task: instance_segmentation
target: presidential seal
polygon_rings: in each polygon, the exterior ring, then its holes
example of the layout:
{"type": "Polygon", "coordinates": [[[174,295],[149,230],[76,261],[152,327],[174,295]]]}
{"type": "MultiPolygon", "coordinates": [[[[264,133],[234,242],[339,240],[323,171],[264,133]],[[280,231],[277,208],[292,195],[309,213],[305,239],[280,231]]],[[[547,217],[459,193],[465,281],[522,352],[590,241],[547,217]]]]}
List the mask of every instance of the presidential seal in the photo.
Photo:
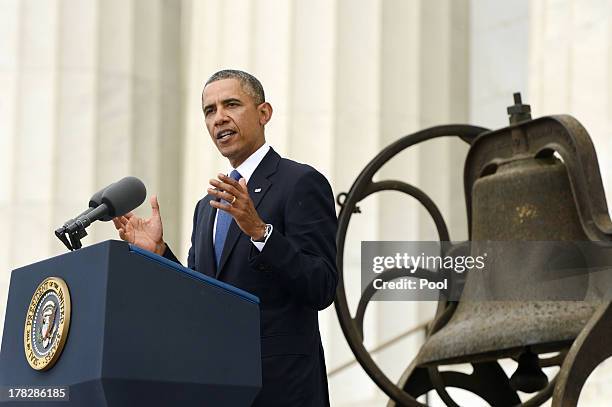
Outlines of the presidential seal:
{"type": "Polygon", "coordinates": [[[28,310],[25,322],[24,335],[24,348],[27,361],[33,369],[41,371],[50,369],[58,360],[65,344],[70,324],[71,306],[69,290],[64,280],[58,277],[49,277],[38,286],[32,297],[28,310]]]}

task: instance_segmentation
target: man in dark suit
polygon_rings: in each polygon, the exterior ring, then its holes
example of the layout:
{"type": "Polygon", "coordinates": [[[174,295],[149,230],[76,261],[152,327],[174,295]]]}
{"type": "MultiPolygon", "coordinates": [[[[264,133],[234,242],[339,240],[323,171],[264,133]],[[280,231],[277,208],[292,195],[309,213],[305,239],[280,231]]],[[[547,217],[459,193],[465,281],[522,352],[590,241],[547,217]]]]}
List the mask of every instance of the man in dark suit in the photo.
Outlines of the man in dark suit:
{"type": "MultiPolygon", "coordinates": [[[[196,204],[187,266],[257,295],[261,301],[261,342],[263,387],[253,405],[267,407],[329,406],[329,401],[325,365],[316,312],[332,304],[337,283],[335,234],[337,226],[332,190],[326,179],[312,167],[280,157],[265,141],[264,128],[272,116],[272,106],[266,102],[262,86],[256,78],[242,71],[225,70],[216,73],[207,82],[202,93],[202,104],[206,125],[213,142],[223,156],[229,160],[233,170],[211,180],[207,195],[196,204]]],[[[157,200],[154,196],[151,200],[152,216],[147,221],[131,214],[113,220],[121,238],[172,260],[178,261],[164,242],[162,226],[157,200]]]]}

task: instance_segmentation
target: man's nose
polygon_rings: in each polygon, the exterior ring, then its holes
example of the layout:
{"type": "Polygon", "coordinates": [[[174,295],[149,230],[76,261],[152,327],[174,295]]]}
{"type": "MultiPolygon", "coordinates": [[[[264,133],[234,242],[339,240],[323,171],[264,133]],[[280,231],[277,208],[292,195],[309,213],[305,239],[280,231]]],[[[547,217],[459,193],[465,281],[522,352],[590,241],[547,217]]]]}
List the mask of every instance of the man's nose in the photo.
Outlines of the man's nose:
{"type": "Polygon", "coordinates": [[[223,124],[227,122],[229,120],[227,115],[224,109],[222,108],[218,108],[215,114],[214,120],[214,124],[217,125],[223,124]]]}

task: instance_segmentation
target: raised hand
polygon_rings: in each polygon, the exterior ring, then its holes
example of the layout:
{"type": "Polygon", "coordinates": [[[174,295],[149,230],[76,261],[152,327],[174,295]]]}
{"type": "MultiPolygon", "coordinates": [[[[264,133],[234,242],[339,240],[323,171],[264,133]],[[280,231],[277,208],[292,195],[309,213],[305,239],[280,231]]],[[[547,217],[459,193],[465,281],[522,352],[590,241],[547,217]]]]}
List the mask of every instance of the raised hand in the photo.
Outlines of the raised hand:
{"type": "Polygon", "coordinates": [[[114,218],[113,222],[119,233],[119,237],[123,240],[135,245],[143,249],[148,250],[157,254],[161,255],[165,252],[166,245],[163,239],[163,229],[159,206],[156,196],[152,196],[150,200],[152,211],[151,217],[147,219],[140,218],[131,212],[123,216],[114,218]]]}
{"type": "Polygon", "coordinates": [[[210,201],[210,205],[215,208],[228,212],[234,219],[241,230],[247,235],[251,237],[255,240],[260,240],[264,235],[266,225],[259,216],[249,195],[245,178],[242,178],[237,181],[223,174],[218,174],[218,179],[213,179],[209,180],[210,184],[216,188],[208,188],[208,193],[219,199],[225,200],[229,204],[213,200],[210,201]]]}

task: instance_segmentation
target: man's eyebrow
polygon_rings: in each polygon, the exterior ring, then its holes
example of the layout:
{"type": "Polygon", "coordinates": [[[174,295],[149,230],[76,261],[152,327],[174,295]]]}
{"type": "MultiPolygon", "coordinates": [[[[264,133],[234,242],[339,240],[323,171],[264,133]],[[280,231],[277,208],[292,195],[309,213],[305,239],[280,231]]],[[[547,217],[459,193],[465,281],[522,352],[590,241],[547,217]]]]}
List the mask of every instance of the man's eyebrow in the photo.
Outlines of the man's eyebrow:
{"type": "Polygon", "coordinates": [[[224,99],[222,102],[224,105],[229,103],[234,102],[242,103],[240,99],[236,98],[227,98],[229,99],[224,99]]]}
{"type": "MultiPolygon", "coordinates": [[[[242,102],[240,99],[236,98],[230,98],[226,99],[223,99],[221,103],[225,105],[229,103],[235,102],[242,103],[242,102]]],[[[214,106],[214,103],[210,103],[212,104],[205,105],[203,106],[203,110],[205,110],[214,106]]]]}

